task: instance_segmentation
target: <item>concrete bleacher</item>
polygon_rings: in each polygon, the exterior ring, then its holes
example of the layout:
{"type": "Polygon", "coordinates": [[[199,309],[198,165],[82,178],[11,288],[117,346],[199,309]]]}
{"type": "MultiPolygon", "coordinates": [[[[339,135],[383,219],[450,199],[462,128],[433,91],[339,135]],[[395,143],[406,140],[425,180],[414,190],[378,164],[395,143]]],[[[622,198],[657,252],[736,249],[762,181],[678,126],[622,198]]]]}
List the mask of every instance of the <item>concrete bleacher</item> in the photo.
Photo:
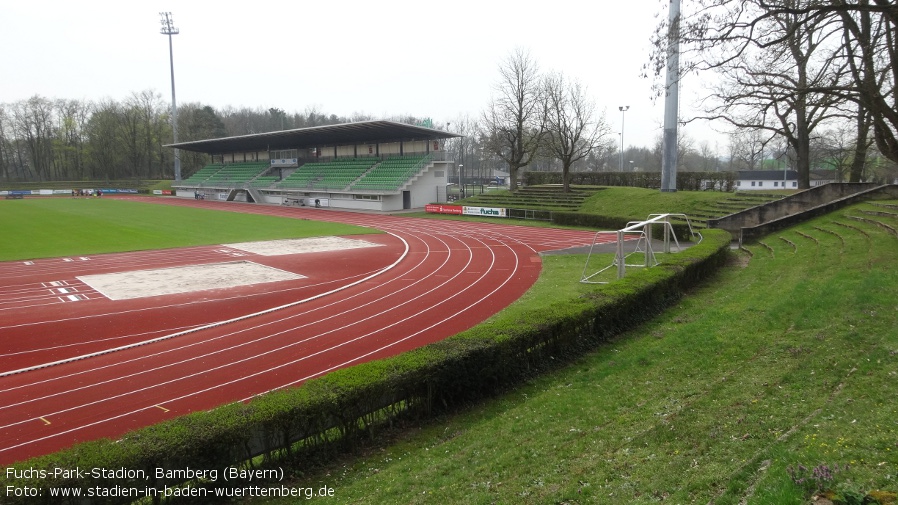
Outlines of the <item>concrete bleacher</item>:
{"type": "Polygon", "coordinates": [[[350,190],[370,190],[393,191],[397,190],[407,183],[411,178],[418,174],[428,160],[430,156],[423,156],[411,157],[403,156],[388,158],[368,171],[360,178],[351,185],[350,190]]]}
{"type": "Polygon", "coordinates": [[[269,164],[266,162],[241,162],[226,164],[213,174],[203,181],[206,185],[214,185],[218,184],[235,185],[246,183],[260,175],[269,169],[269,164]]]}
{"type": "Polygon", "coordinates": [[[347,158],[324,162],[305,163],[276,186],[281,189],[344,190],[379,161],[377,158],[347,158]]]}
{"type": "Polygon", "coordinates": [[[254,188],[263,189],[333,191],[365,190],[370,191],[396,191],[419,173],[430,156],[396,156],[385,159],[374,157],[340,158],[321,162],[304,163],[282,180],[276,175],[268,175],[269,164],[264,162],[250,162],[207,165],[187,179],[181,185],[198,187],[203,186],[213,187],[218,186],[234,187],[246,184],[254,188]]]}
{"type": "Polygon", "coordinates": [[[224,165],[220,164],[211,164],[205,166],[195,173],[186,179],[183,180],[183,183],[189,184],[202,182],[206,180],[213,175],[219,171],[224,165]]]}
{"type": "Polygon", "coordinates": [[[277,176],[258,176],[249,183],[254,187],[261,188],[266,188],[271,186],[281,179],[277,176]]]}

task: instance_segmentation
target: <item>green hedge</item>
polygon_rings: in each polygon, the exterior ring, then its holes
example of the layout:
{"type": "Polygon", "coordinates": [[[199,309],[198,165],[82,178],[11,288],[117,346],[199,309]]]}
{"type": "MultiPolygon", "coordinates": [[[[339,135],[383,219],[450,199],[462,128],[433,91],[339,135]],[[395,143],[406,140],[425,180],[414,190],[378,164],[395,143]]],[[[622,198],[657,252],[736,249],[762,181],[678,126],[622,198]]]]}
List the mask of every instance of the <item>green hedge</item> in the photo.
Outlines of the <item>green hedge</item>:
{"type": "MultiPolygon", "coordinates": [[[[661,172],[569,172],[569,183],[579,185],[620,186],[636,187],[657,189],[661,187],[661,172]]],[[[678,171],[676,175],[676,189],[694,191],[713,189],[729,192],[736,189],[735,182],[738,175],[734,172],[698,172],[678,171]]],[[[562,172],[533,172],[529,171],[524,173],[524,185],[562,184],[562,172]]]]}
{"type": "MultiPolygon", "coordinates": [[[[199,478],[185,483],[182,479],[156,478],[156,469],[201,469],[250,468],[276,464],[292,474],[300,473],[339,452],[363,435],[372,436],[376,427],[404,415],[426,416],[495,394],[536,373],[573,358],[662,311],[688,289],[715,271],[726,260],[730,239],[728,232],[706,229],[702,243],[666,258],[658,267],[630,271],[625,278],[596,290],[593,295],[555,301],[523,318],[527,323],[508,323],[499,318],[439,342],[393,357],[339,370],[295,388],[264,395],[247,404],[230,404],[211,411],[195,413],[130,433],[119,440],[101,440],[81,444],[70,449],[12,465],[18,469],[117,469],[142,470],[148,479],[125,476],[99,479],[87,474],[82,477],[6,478],[6,485],[38,487],[43,489],[42,497],[6,497],[5,503],[86,503],[82,500],[51,498],[47,488],[137,488],[211,484],[199,478]],[[303,449],[301,458],[292,453],[303,449]]],[[[87,503],[129,503],[133,498],[111,497],[90,499],[87,503]]],[[[220,478],[214,486],[229,485],[220,478]]]]}

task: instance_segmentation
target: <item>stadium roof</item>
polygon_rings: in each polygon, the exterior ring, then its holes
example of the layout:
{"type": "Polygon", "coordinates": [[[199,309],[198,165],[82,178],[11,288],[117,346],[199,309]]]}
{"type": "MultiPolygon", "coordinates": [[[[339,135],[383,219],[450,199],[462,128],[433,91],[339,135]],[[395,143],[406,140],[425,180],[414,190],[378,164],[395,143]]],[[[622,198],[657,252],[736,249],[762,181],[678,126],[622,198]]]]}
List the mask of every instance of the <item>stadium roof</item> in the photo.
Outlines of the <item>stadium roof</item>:
{"type": "Polygon", "coordinates": [[[177,143],[165,146],[190,151],[212,154],[287,149],[298,149],[327,146],[426,140],[460,137],[461,135],[439,130],[391,121],[365,121],[359,122],[313,127],[221,138],[177,143]]]}

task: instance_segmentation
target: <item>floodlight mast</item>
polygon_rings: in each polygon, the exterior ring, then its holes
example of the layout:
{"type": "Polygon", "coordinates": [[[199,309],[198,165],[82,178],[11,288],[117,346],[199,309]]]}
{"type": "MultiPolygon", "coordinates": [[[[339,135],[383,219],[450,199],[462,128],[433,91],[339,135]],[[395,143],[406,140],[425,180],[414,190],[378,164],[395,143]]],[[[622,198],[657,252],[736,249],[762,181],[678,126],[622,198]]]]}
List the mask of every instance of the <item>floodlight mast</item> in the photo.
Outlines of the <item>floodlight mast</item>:
{"type": "Polygon", "coordinates": [[[680,33],[679,27],[680,19],[680,0],[671,0],[669,11],[668,53],[667,64],[665,110],[662,143],[662,171],[661,192],[676,192],[678,155],[677,147],[678,141],[678,113],[679,71],[680,33]]]}
{"type": "MultiPolygon", "coordinates": [[[[170,53],[171,84],[172,92],[172,119],[173,143],[177,144],[178,140],[177,125],[177,111],[175,91],[175,83],[173,62],[172,35],[179,35],[179,29],[173,26],[173,20],[170,12],[160,12],[162,26],[160,33],[168,36],[170,53]]],[[[174,147],[174,171],[175,181],[181,181],[181,172],[179,150],[174,147]]]]}
{"type": "Polygon", "coordinates": [[[621,131],[620,136],[621,140],[620,155],[620,162],[619,171],[623,173],[623,167],[624,145],[624,130],[625,112],[628,111],[630,107],[627,105],[625,106],[619,106],[619,109],[622,113],[621,131]]]}

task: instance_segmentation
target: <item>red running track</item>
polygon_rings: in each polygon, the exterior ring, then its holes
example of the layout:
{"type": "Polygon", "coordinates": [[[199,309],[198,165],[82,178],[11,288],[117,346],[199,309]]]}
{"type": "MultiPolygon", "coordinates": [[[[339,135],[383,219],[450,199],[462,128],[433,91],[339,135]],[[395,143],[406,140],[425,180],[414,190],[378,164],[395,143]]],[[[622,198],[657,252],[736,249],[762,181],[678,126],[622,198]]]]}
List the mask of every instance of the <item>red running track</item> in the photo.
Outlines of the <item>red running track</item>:
{"type": "Polygon", "coordinates": [[[386,234],[355,237],[382,245],[374,248],[283,256],[241,258],[301,274],[307,278],[277,283],[119,301],[109,300],[74,278],[81,275],[233,260],[233,251],[220,246],[43,260],[0,263],[0,458],[3,465],[59,450],[79,442],[122,434],[166,419],[236,401],[245,401],[271,390],[294,386],[332,370],[392,355],[442,339],[476,325],[517,299],[534,283],[540,272],[539,252],[591,244],[595,235],[590,232],[354,213],[323,209],[295,208],[160,198],[131,198],[139,201],[355,224],[383,230],[386,234]]]}

